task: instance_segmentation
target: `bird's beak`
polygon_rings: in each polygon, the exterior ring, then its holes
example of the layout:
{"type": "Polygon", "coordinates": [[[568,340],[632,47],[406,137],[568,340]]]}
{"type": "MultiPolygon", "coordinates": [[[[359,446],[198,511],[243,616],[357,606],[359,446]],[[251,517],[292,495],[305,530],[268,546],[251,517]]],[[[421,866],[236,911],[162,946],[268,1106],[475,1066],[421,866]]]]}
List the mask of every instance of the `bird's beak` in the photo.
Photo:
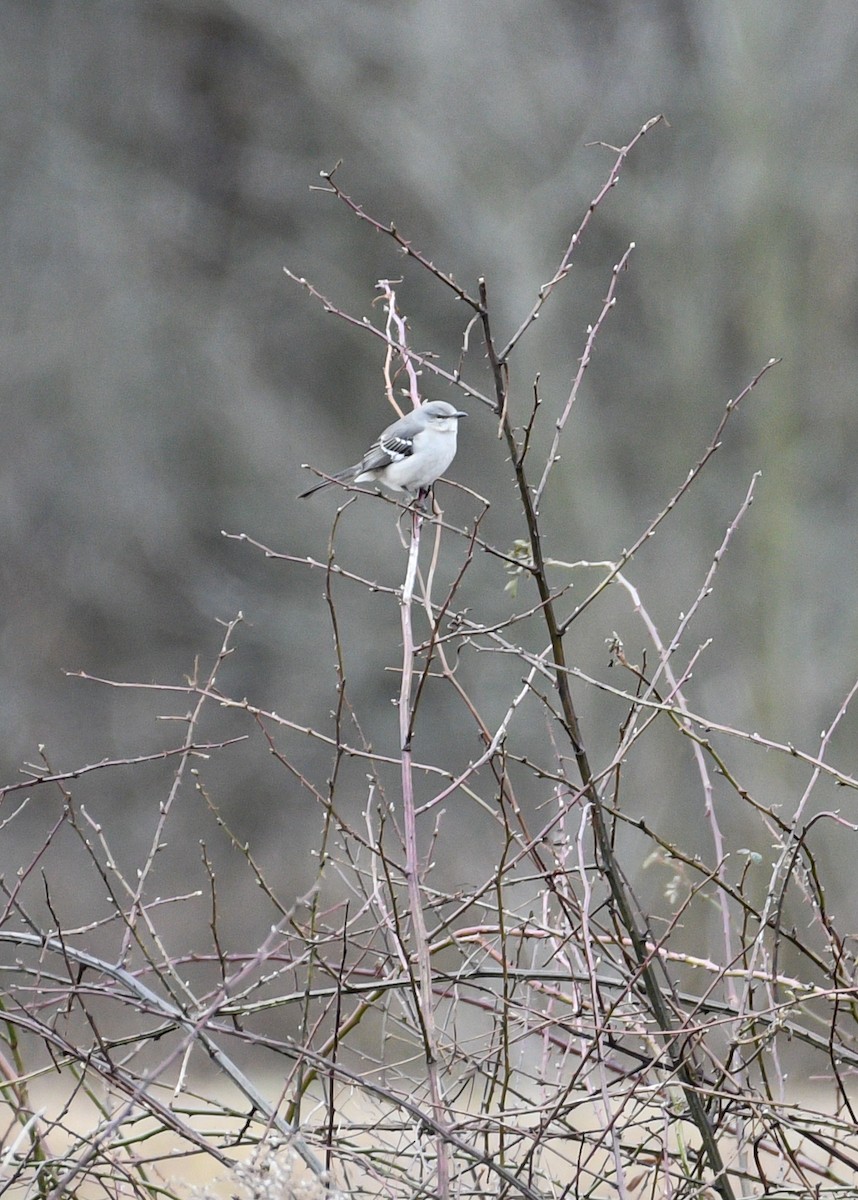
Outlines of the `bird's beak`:
{"type": "Polygon", "coordinates": [[[469,415],[467,412],[461,411],[457,411],[454,415],[458,418],[466,417],[469,415]]]}

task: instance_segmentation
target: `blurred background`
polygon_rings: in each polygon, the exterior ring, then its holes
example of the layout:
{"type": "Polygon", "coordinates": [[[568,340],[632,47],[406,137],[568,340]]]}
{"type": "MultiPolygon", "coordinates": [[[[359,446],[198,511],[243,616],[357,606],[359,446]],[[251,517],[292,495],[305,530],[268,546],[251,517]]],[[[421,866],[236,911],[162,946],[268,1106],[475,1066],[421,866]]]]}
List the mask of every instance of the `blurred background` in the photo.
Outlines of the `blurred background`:
{"type": "MultiPolygon", "coordinates": [[[[512,402],[524,420],[536,372],[547,409],[538,444],[546,445],[618,257],[637,244],[582,389],[544,515],[555,559],[613,559],[647,526],[701,455],[727,403],[772,356],[784,359],[747,401],[698,487],[630,571],[667,636],[693,598],[755,471],[762,471],[754,508],[736,536],[691,641],[714,640],[688,692],[699,711],[813,751],[858,671],[855,460],[858,453],[858,9],[852,3],[791,0],[540,0],[414,0],[156,0],[126,3],[8,0],[0,10],[3,404],[0,708],[2,782],[12,782],[42,743],[56,770],[179,744],[183,731],[154,719],[188,706],[65,677],[76,669],[122,681],[176,683],[214,660],[225,619],[246,616],[223,687],[308,725],[328,722],[336,668],[320,577],[273,562],[220,532],[246,533],[282,552],[325,558],[336,501],[330,492],[299,504],[304,461],[330,471],[353,461],[391,415],[384,398],[381,343],[327,314],[283,274],[284,265],[310,280],[340,308],[382,323],[374,283],[394,277],[416,348],[433,350],[448,370],[458,363],[466,315],[447,293],[316,186],[340,159],[339,186],[471,290],[486,276],[500,343],[515,330],[607,175],[621,146],[656,112],[668,117],[634,150],[617,187],[594,216],[572,273],[522,343],[513,364],[512,402]]],[[[318,814],[258,749],[223,757],[215,802],[269,863],[295,873],[294,894],[311,880],[318,814]]],[[[342,593],[350,684],[374,743],[395,754],[393,602],[375,603],[357,590],[342,593]]],[[[509,471],[490,416],[474,401],[452,474],[493,501],[486,534],[504,548],[523,533],[509,471]]],[[[364,500],[349,510],[339,534],[344,564],[393,587],[402,579],[402,555],[390,507],[364,500]]],[[[151,769],[88,782],[87,801],[98,816],[121,813],[129,857],[148,842],[164,779],[151,769]]],[[[570,638],[570,658],[602,672],[617,622],[634,659],[645,637],[620,597],[570,638]]],[[[60,801],[44,794],[5,839],[4,872],[28,858],[60,801]]],[[[687,802],[654,752],[635,803],[664,819],[687,802]]],[[[786,798],[781,763],[773,755],[747,768],[762,802],[792,805],[807,776],[791,775],[786,798]]],[[[510,611],[501,568],[475,565],[485,615],[510,611]]],[[[846,715],[831,758],[854,771],[855,717],[846,715]]],[[[442,497],[451,519],[468,522],[475,504],[448,489],[442,497]]],[[[474,338],[464,377],[487,390],[483,356],[474,338]]],[[[617,728],[596,729],[584,695],[585,731],[609,750],[617,728]]],[[[329,755],[299,752],[307,771],[323,781],[329,755]]],[[[435,383],[428,394],[462,400],[435,383]]]]}

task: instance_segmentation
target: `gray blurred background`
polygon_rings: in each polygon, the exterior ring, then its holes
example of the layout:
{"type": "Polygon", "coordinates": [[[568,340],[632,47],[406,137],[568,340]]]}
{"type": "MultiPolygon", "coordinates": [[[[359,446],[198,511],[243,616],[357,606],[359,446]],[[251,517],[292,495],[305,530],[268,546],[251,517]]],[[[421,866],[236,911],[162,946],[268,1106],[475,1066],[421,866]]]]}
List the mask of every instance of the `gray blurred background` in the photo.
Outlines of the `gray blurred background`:
{"type": "MultiPolygon", "coordinates": [[[[522,344],[513,368],[513,401],[523,417],[536,371],[550,412],[561,407],[614,264],[632,239],[637,245],[581,393],[545,516],[554,558],[612,559],[644,529],[700,456],[726,404],[771,356],[784,358],[738,415],[702,482],[631,571],[667,637],[693,597],[755,470],[763,471],[754,508],[737,535],[691,643],[715,639],[689,693],[698,710],[812,750],[858,671],[855,572],[858,334],[858,7],[849,2],[620,0],[372,2],[368,0],[165,0],[142,3],[7,0],[0,9],[3,447],[0,499],[2,781],[10,781],[42,742],[56,769],[179,743],[183,730],[154,720],[187,704],[97,687],[63,675],[77,668],[123,681],[178,683],[217,653],[222,621],[244,612],[238,652],[223,674],[224,688],[310,725],[328,722],[336,675],[320,577],[272,562],[220,532],[244,532],[286,553],[324,557],[336,502],[329,493],[298,503],[306,461],[329,471],[351,462],[390,414],[383,397],[381,345],[326,314],[282,273],[286,264],[347,310],[380,321],[375,280],[404,277],[397,293],[418,345],[455,367],[465,321],[464,309],[314,185],[340,159],[339,185],[471,290],[486,275],[502,343],[531,305],[616,156],[594,142],[622,145],[656,112],[669,119],[645,138],[592,223],[572,274],[522,344]]],[[[311,880],[318,813],[257,745],[222,759],[214,799],[271,868],[294,872],[294,895],[311,880]]],[[[395,606],[343,589],[351,688],[378,749],[394,754],[395,606]]],[[[474,402],[453,472],[493,501],[486,532],[503,548],[523,533],[508,468],[490,417],[474,402]]],[[[87,801],[100,818],[120,813],[129,860],[148,840],[165,779],[152,768],[88,782],[87,801]]],[[[362,500],[343,521],[343,563],[395,587],[403,565],[390,507],[362,500]]],[[[618,624],[633,658],[646,639],[620,596],[570,637],[570,657],[590,671],[606,670],[605,639],[618,624]]],[[[664,819],[685,803],[672,769],[654,752],[635,803],[664,819]]],[[[762,802],[791,804],[806,779],[759,755],[747,769],[762,802]]],[[[29,857],[60,798],[44,796],[7,836],[4,871],[29,857]]],[[[510,611],[501,568],[477,563],[473,585],[487,615],[510,611]]],[[[854,770],[855,718],[846,716],[832,758],[854,770]]],[[[586,732],[609,751],[618,722],[599,730],[587,695],[581,697],[586,732]]],[[[306,746],[294,752],[312,777],[324,781],[328,757],[306,746]]],[[[475,505],[451,490],[444,497],[451,519],[468,522],[475,505]]],[[[488,388],[478,347],[464,364],[467,379],[488,388]]],[[[189,800],[182,827],[195,838],[198,811],[189,800]]],[[[449,871],[467,870],[467,842],[449,871]]],[[[482,688],[478,658],[467,682],[482,688]]],[[[366,801],[360,769],[354,805],[366,801]]]]}

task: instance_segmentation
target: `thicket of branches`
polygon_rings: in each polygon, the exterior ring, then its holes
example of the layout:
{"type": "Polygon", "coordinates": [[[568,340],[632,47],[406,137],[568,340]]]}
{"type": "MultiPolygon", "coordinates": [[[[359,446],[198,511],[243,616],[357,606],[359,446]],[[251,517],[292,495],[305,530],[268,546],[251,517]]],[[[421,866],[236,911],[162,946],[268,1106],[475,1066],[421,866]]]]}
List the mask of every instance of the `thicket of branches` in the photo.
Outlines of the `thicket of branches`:
{"type": "Polygon", "coordinates": [[[831,824],[853,839],[857,826],[812,800],[821,782],[853,790],[858,780],[828,759],[829,743],[853,696],[832,699],[832,722],[809,750],[709,719],[692,705],[689,680],[707,667],[700,606],[717,602],[717,570],[752,506],[756,478],[749,479],[694,598],[673,627],[662,628],[632,578],[636,555],[653,536],[670,540],[670,517],[716,460],[732,419],[772,361],[735,396],[661,508],[610,562],[574,562],[574,547],[545,543],[540,521],[593,349],[614,305],[633,246],[606,267],[604,304],[593,316],[568,395],[557,405],[509,386],[514,351],[570,272],[573,254],[654,118],[625,146],[572,236],[562,259],[505,346],[496,341],[488,285],[463,286],[325,177],[325,190],[412,260],[465,312],[461,361],[448,365],[416,345],[392,281],[378,284],[385,317],[375,325],[351,317],[302,277],[309,295],[379,343],[389,404],[400,409],[449,384],[476,419],[491,422],[517,493],[521,524],[505,545],[484,536],[489,501],[466,488],[460,457],[426,513],[363,489],[343,489],[324,554],[291,555],[232,533],[284,571],[316,573],[323,585],[337,681],[328,727],[307,725],[295,693],[284,716],[221,686],[226,662],[241,651],[241,614],[227,624],[213,660],[182,684],[89,679],[88,685],[152,692],[180,736],[159,753],[54,772],[47,757],[2,790],[2,827],[49,811],[36,852],[3,882],[2,1119],[1,1183],[16,1197],[180,1195],[186,1155],[207,1194],[557,1197],[849,1196],[858,1184],[854,947],[826,906],[826,870],[815,854],[816,829],[831,824]],[[304,895],[262,865],[263,851],[233,832],[212,795],[220,761],[242,738],[273,759],[286,787],[318,810],[317,883],[304,895]],[[170,771],[167,786],[153,790],[148,850],[129,865],[120,808],[113,826],[95,821],[85,801],[92,778],[149,770],[153,761],[170,771]],[[676,804],[698,812],[706,853],[678,844],[670,826],[642,815],[640,758],[652,740],[678,763],[676,804]],[[395,753],[372,746],[348,682],[347,659],[374,655],[389,673],[395,753]],[[368,579],[340,527],[353,505],[365,505],[382,536],[402,539],[400,579],[368,579]],[[236,949],[225,935],[218,872],[225,855],[239,858],[260,939],[236,949]],[[451,889],[444,866],[455,849],[449,811],[472,810],[492,870],[451,889]],[[398,609],[399,623],[386,645],[345,645],[342,609],[354,595],[398,609]],[[195,803],[198,845],[183,844],[188,885],[182,894],[159,893],[159,865],[175,841],[180,808],[195,803]],[[790,783],[777,807],[762,804],[743,780],[747,752],[785,757],[790,783]],[[603,609],[604,671],[585,674],[569,645],[582,617],[603,609]],[[469,582],[475,557],[489,555],[509,603],[503,620],[487,619],[469,582]],[[72,872],[95,875],[105,898],[100,912],[76,912],[72,872]],[[183,946],[182,913],[204,902],[209,909],[210,943],[183,946]],[[635,644],[611,633],[616,596],[635,621],[635,644]],[[328,750],[324,777],[307,773],[301,749],[310,740],[328,750]],[[722,813],[740,809],[756,849],[737,843],[722,813]],[[644,862],[662,881],[643,904],[635,889],[644,862]],[[444,516],[453,485],[471,514],[461,525],[444,516]],[[594,740],[578,720],[582,694],[602,733],[594,740]],[[473,384],[483,356],[490,366],[491,389],[473,384]],[[464,736],[473,750],[462,763],[450,748],[464,736]],[[434,736],[421,736],[431,704],[434,736]],[[495,660],[490,684],[478,665],[495,660]]]}

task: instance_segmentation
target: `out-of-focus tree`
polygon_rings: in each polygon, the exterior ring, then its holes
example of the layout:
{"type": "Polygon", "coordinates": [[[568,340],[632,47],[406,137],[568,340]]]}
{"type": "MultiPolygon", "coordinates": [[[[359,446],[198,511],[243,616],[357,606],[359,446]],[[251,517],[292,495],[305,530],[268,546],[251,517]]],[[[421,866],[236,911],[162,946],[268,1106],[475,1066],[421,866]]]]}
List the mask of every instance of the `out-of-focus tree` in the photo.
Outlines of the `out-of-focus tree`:
{"type": "MultiPolygon", "coordinates": [[[[325,552],[329,511],[296,504],[301,464],[344,465],[386,417],[378,346],[321,315],[281,272],[286,263],[351,311],[372,313],[375,279],[399,275],[416,346],[434,346],[454,366],[460,353],[464,317],[441,291],[412,287],[412,265],[309,187],[341,158],[340,184],[374,212],[384,214],[463,283],[487,277],[497,319],[512,331],[557,256],[613,153],[587,143],[622,142],[655,111],[669,118],[627,170],[574,263],[573,278],[522,347],[511,394],[527,398],[538,368],[545,397],[564,396],[606,285],[604,263],[637,242],[618,311],[603,337],[580,398],[560,496],[544,517],[558,558],[612,558],[631,528],[643,529],[701,446],[728,397],[772,355],[785,361],[722,451],[722,470],[670,529],[671,549],[684,545],[688,575],[655,542],[637,564],[665,612],[680,611],[733,514],[737,490],[761,467],[755,526],[734,548],[723,578],[753,562],[754,589],[736,589],[713,622],[705,706],[777,736],[816,736],[854,673],[855,611],[851,602],[858,412],[855,401],[858,242],[853,164],[858,160],[857,13],[839,3],[541,3],[425,1],[407,5],[317,0],[311,5],[245,0],[72,5],[11,0],[0,14],[3,112],[0,180],[5,454],[0,484],[3,608],[0,672],[5,774],[43,743],[63,766],[161,743],[151,708],[63,679],[64,667],[136,679],[180,677],[218,637],[214,623],[243,609],[248,619],[235,669],[261,701],[282,707],[297,688],[323,711],[332,652],[312,580],[283,594],[281,574],[220,534],[242,530],[294,552],[325,552]]],[[[498,541],[515,496],[492,423],[476,413],[460,456],[470,483],[493,501],[488,525],[498,541]]],[[[276,819],[271,781],[237,767],[220,798],[256,830],[276,819]]],[[[372,573],[396,570],[372,517],[347,526],[372,573]]],[[[359,660],[351,668],[387,714],[387,682],[359,660]]],[[[121,798],[133,827],[138,781],[121,798]]],[[[390,636],[378,622],[365,631],[370,642],[390,636]]]]}

